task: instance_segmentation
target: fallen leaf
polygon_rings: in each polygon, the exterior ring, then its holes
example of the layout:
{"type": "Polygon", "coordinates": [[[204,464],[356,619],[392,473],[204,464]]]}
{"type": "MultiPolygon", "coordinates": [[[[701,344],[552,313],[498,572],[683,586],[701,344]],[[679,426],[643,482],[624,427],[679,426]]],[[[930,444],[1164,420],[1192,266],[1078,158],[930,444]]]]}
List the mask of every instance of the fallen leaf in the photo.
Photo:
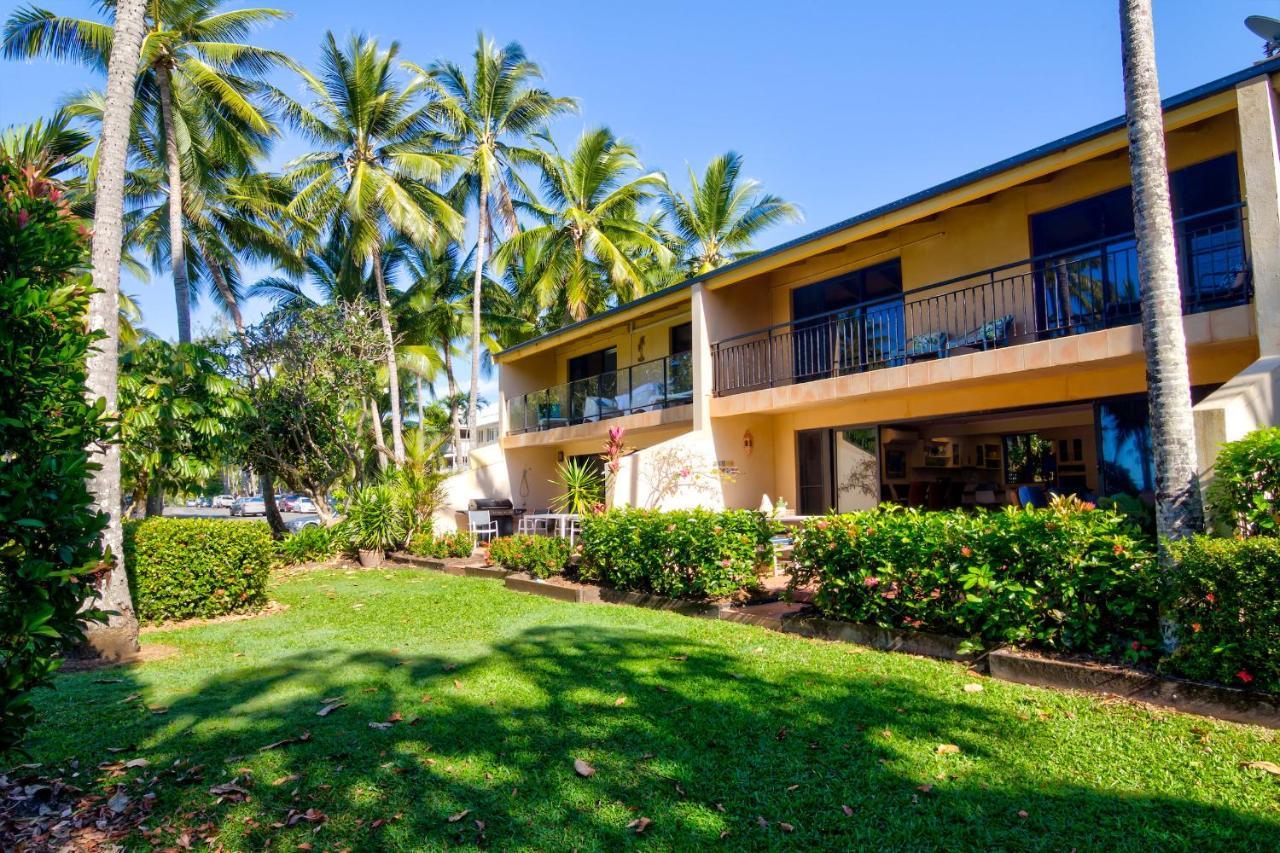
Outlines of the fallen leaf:
{"type": "Polygon", "coordinates": [[[789,823],[785,822],[779,822],[779,828],[784,832],[790,833],[794,831],[794,826],[789,823]]]}
{"type": "Polygon", "coordinates": [[[122,683],[124,679],[116,678],[104,678],[100,679],[96,679],[91,683],[98,684],[113,684],[122,683]]]}
{"type": "Polygon", "coordinates": [[[443,670],[446,672],[452,671],[458,668],[458,665],[454,663],[448,663],[443,666],[443,670]]]}
{"type": "Polygon", "coordinates": [[[460,681],[456,679],[453,681],[453,685],[455,689],[461,689],[462,685],[460,681]]]}
{"type": "Polygon", "coordinates": [[[917,790],[923,793],[927,794],[931,793],[933,789],[933,785],[929,784],[924,784],[917,787],[917,790]]]}
{"type": "Polygon", "coordinates": [[[471,809],[465,809],[462,811],[451,815],[447,818],[447,822],[452,823],[456,823],[462,820],[470,813],[471,809]]]}
{"type": "Polygon", "coordinates": [[[763,829],[768,828],[769,824],[767,820],[762,816],[758,816],[756,820],[757,824],[763,829]]]}
{"type": "Polygon", "coordinates": [[[650,826],[652,822],[648,817],[641,817],[631,821],[627,824],[627,828],[635,830],[636,834],[642,834],[646,828],[650,826]]]}
{"type": "Polygon", "coordinates": [[[401,713],[397,711],[392,713],[387,719],[387,722],[393,723],[403,721],[403,717],[401,713]]]}
{"type": "Polygon", "coordinates": [[[688,660],[688,655],[683,654],[681,655],[677,655],[671,656],[670,660],[683,662],[688,660]]]}
{"type": "Polygon", "coordinates": [[[138,758],[125,762],[124,768],[139,768],[148,766],[149,763],[147,759],[142,758],[138,758]]]}
{"type": "Polygon", "coordinates": [[[1020,810],[1017,814],[1018,817],[1024,819],[1029,817],[1029,813],[1024,810],[1020,810]]]}
{"type": "Polygon", "coordinates": [[[386,730],[390,728],[393,724],[389,722],[371,722],[367,725],[371,728],[379,730],[386,730]]]}
{"type": "Polygon", "coordinates": [[[429,694],[424,694],[420,701],[424,704],[432,702],[432,696],[429,694]]]}
{"type": "Polygon", "coordinates": [[[852,816],[854,813],[853,809],[847,805],[842,805],[841,808],[846,816],[852,816]]]}
{"type": "Polygon", "coordinates": [[[726,829],[721,832],[718,839],[722,840],[726,838],[731,834],[730,830],[726,829]]]}
{"type": "Polygon", "coordinates": [[[596,772],[595,768],[582,759],[575,759],[573,764],[576,772],[583,777],[592,777],[596,772]]]}
{"type": "Polygon", "coordinates": [[[330,714],[331,712],[347,705],[346,701],[335,701],[327,704],[317,711],[317,716],[324,717],[330,714]]]}
{"type": "Polygon", "coordinates": [[[304,731],[303,733],[295,737],[286,738],[266,745],[259,748],[260,753],[294,743],[308,742],[311,738],[310,731],[304,731]]]}
{"type": "Polygon", "coordinates": [[[965,693],[973,693],[982,692],[984,689],[983,685],[975,683],[967,683],[962,688],[965,693]]]}
{"type": "Polygon", "coordinates": [[[1280,765],[1269,761],[1253,761],[1242,764],[1241,766],[1248,769],[1260,770],[1273,775],[1280,776],[1280,765]]]}
{"type": "Polygon", "coordinates": [[[627,700],[625,696],[619,696],[613,703],[615,707],[619,707],[625,704],[627,700]]]}
{"type": "Polygon", "coordinates": [[[959,754],[961,751],[960,747],[954,744],[941,744],[936,748],[935,752],[940,755],[953,754],[959,754]]]}
{"type": "Polygon", "coordinates": [[[277,787],[297,781],[301,779],[300,774],[291,774],[279,778],[273,781],[271,784],[277,787]]]}
{"type": "Polygon", "coordinates": [[[473,822],[477,828],[482,834],[485,829],[486,824],[482,821],[477,819],[473,822]]]}
{"type": "Polygon", "coordinates": [[[117,791],[108,801],[108,806],[114,813],[119,814],[125,811],[131,799],[122,791],[117,791]]]}
{"type": "Polygon", "coordinates": [[[785,789],[789,792],[795,791],[796,790],[800,787],[799,784],[794,784],[785,789]]]}

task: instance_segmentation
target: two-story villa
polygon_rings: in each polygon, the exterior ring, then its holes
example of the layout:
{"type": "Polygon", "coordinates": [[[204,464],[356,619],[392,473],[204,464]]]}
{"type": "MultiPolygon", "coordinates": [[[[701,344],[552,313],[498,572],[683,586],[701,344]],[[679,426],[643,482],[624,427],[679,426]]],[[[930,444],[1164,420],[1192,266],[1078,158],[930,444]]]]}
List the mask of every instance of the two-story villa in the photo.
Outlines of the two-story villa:
{"type": "MultiPolygon", "coordinates": [[[[757,507],[767,495],[804,514],[864,508],[885,500],[933,508],[1017,502],[1021,486],[1099,496],[1153,490],[1126,133],[1123,118],[1116,118],[938,185],[499,353],[500,440],[450,484],[451,503],[462,508],[469,497],[507,497],[531,511],[549,505],[558,461],[599,455],[609,427],[622,426],[630,449],[612,500],[640,506],[757,507]]],[[[1202,464],[1208,472],[1218,442],[1277,420],[1280,332],[1280,177],[1276,126],[1280,60],[1271,60],[1166,100],[1165,123],[1188,348],[1202,464]]]]}

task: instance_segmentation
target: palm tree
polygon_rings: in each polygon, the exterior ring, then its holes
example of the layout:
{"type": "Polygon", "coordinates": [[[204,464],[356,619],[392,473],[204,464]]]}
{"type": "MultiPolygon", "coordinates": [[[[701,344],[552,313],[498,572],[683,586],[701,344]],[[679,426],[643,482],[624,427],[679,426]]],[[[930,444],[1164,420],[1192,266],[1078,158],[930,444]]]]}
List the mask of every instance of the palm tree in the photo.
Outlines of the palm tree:
{"type": "Polygon", "coordinates": [[[651,220],[642,217],[640,209],[664,183],[659,172],[644,173],[633,147],[615,137],[606,127],[584,132],[575,150],[565,158],[547,137],[543,137],[551,150],[539,152],[544,202],[533,201],[520,204],[538,223],[507,240],[494,256],[495,265],[501,268],[518,258],[522,262],[530,299],[542,310],[549,310],[563,321],[581,319],[615,301],[626,301],[644,293],[647,278],[635,259],[645,253],[665,266],[671,263],[671,253],[651,220]]]}
{"type": "Polygon", "coordinates": [[[399,465],[405,458],[400,408],[399,382],[387,285],[382,256],[390,232],[416,242],[429,244],[443,231],[455,235],[462,231],[462,216],[427,183],[437,181],[456,160],[436,147],[430,115],[420,98],[424,84],[420,78],[403,85],[395,76],[395,59],[400,47],[394,41],[385,52],[371,39],[354,35],[344,50],[328,32],[323,47],[320,77],[302,73],[313,103],[305,107],[280,95],[278,99],[291,123],[321,149],[296,158],[288,167],[288,176],[298,192],[289,210],[304,221],[329,223],[329,230],[340,228],[346,232],[353,257],[371,267],[377,291],[378,312],[386,342],[394,459],[399,465]]]}
{"type": "Polygon", "coordinates": [[[693,171],[689,171],[690,195],[686,196],[667,188],[662,197],[662,206],[679,240],[678,256],[681,264],[693,275],[705,273],[751,254],[750,248],[759,233],[778,223],[799,221],[803,218],[795,206],[774,195],[760,193],[758,181],[741,178],[742,156],[731,151],[712,159],[701,182],[693,171]]]}
{"type": "Polygon", "coordinates": [[[481,337],[482,291],[493,218],[502,219],[510,235],[518,229],[514,201],[526,193],[516,168],[537,158],[526,142],[552,119],[576,109],[576,100],[556,97],[532,84],[542,76],[540,67],[527,59],[522,47],[513,41],[500,49],[481,33],[473,57],[473,67],[470,79],[457,64],[440,60],[426,69],[407,65],[439,97],[429,108],[439,124],[449,130],[448,144],[461,156],[461,178],[455,192],[466,201],[475,203],[477,214],[477,249],[472,290],[471,371],[467,418],[471,430],[475,428],[478,405],[481,337]]]}
{"type": "Polygon", "coordinates": [[[1174,234],[1170,200],[1162,114],[1157,76],[1150,0],[1120,0],[1125,97],[1137,249],[1142,300],[1142,319],[1150,415],[1150,425],[1156,488],[1156,514],[1161,566],[1172,567],[1168,543],[1202,530],[1203,516],[1174,234]]]}
{"type": "MultiPolygon", "coordinates": [[[[275,133],[269,116],[260,106],[261,78],[276,66],[293,66],[284,54],[240,43],[254,27],[287,17],[287,13],[274,9],[220,10],[224,0],[155,0],[147,4],[146,33],[140,52],[142,69],[133,120],[148,123],[152,139],[163,151],[169,199],[167,210],[171,266],[177,313],[179,342],[191,342],[190,302],[191,296],[183,235],[184,183],[194,179],[191,168],[193,144],[225,152],[275,133]]],[[[113,40],[110,23],[62,16],[30,5],[12,12],[5,26],[4,53],[9,58],[49,57],[74,60],[95,69],[103,68],[113,40]]]]}
{"type": "MultiPolygon", "coordinates": [[[[96,293],[91,297],[88,321],[89,331],[105,333],[87,360],[89,397],[103,399],[108,415],[117,414],[120,256],[123,237],[124,186],[138,57],[143,37],[145,0],[119,0],[115,8],[114,29],[107,54],[107,104],[99,147],[92,255],[92,279],[96,293]]],[[[138,650],[138,626],[131,600],[125,566],[121,514],[121,453],[119,444],[112,442],[90,448],[91,458],[99,464],[91,474],[90,488],[97,509],[108,516],[109,522],[103,534],[104,552],[115,557],[114,565],[99,589],[101,608],[112,614],[105,626],[87,631],[88,644],[100,656],[121,658],[138,650]]]]}

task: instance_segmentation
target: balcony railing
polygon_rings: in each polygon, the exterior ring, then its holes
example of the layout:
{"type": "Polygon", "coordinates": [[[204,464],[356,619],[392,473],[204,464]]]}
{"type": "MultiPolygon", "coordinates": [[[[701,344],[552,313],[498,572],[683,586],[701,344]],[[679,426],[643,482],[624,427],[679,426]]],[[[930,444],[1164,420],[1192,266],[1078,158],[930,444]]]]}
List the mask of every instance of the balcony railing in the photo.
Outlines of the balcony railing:
{"type": "MultiPolygon", "coordinates": [[[[727,395],[1076,334],[1140,321],[1140,300],[1136,245],[1131,235],[997,267],[913,290],[905,294],[737,335],[713,344],[716,395],[727,395]]],[[[1250,272],[1243,239],[1243,205],[1231,205],[1176,222],[1185,314],[1248,302],[1252,298],[1250,272]]]]}
{"type": "Polygon", "coordinates": [[[692,402],[692,362],[689,352],[673,355],[567,383],[514,398],[508,403],[509,431],[513,434],[551,429],[557,427],[598,421],[629,414],[656,410],[692,402]]]}

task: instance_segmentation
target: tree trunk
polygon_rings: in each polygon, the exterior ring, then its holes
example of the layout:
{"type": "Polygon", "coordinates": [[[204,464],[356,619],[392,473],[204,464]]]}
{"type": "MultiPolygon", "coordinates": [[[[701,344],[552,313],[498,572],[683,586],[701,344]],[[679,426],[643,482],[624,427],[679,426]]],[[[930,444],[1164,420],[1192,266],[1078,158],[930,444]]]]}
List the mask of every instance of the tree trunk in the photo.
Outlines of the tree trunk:
{"type": "Polygon", "coordinates": [[[161,484],[157,481],[153,481],[146,493],[145,502],[145,517],[149,518],[154,517],[162,517],[164,513],[164,490],[161,484]]]}
{"type": "Polygon", "coordinates": [[[183,190],[180,159],[173,112],[171,74],[167,65],[162,62],[157,65],[157,82],[160,96],[162,119],[164,125],[167,177],[169,188],[168,210],[171,265],[177,313],[178,343],[191,343],[190,289],[187,274],[183,220],[183,190]]]}
{"type": "Polygon", "coordinates": [[[425,438],[424,433],[424,390],[421,374],[415,374],[415,379],[417,426],[417,434],[416,445],[417,459],[421,462],[423,455],[425,438]]]}
{"type": "Polygon", "coordinates": [[[310,495],[316,507],[316,513],[320,520],[322,526],[329,527],[333,525],[336,521],[336,516],[328,502],[328,493],[317,490],[312,488],[310,495]]]}
{"type": "MultiPolygon", "coordinates": [[[[477,418],[480,363],[481,325],[481,306],[482,288],[489,226],[488,205],[489,186],[487,173],[482,169],[478,208],[477,254],[472,299],[471,364],[471,372],[467,414],[467,422],[470,430],[469,434],[474,435],[477,418]]],[[[460,448],[455,446],[455,466],[460,448]]]]}
{"type": "Polygon", "coordinates": [[[1156,493],[1156,511],[1160,565],[1165,569],[1172,567],[1168,543],[1202,530],[1203,518],[1174,232],[1168,182],[1163,122],[1159,93],[1150,0],[1121,0],[1121,33],[1135,231],[1142,302],[1142,318],[1156,493]]]}
{"type": "Polygon", "coordinates": [[[452,360],[450,352],[450,342],[446,340],[443,344],[443,356],[449,400],[449,406],[452,446],[454,450],[453,468],[457,470],[460,466],[458,462],[458,450],[461,445],[461,429],[458,414],[458,388],[452,365],[452,360]]]}
{"type": "Polygon", "coordinates": [[[280,539],[288,532],[276,503],[274,485],[272,476],[268,474],[261,474],[260,478],[261,490],[264,502],[265,516],[274,537],[280,539]]]}
{"type": "Polygon", "coordinates": [[[385,442],[381,416],[375,400],[369,399],[369,406],[372,422],[372,429],[377,456],[380,469],[385,471],[387,467],[388,453],[385,442]]]}
{"type": "MultiPolygon", "coordinates": [[[[87,360],[87,395],[91,400],[104,399],[106,414],[117,417],[120,258],[123,235],[123,194],[136,73],[144,28],[145,0],[120,0],[116,7],[113,43],[109,60],[97,182],[92,249],[92,282],[96,291],[90,299],[88,329],[106,334],[91,350],[87,360]]],[[[129,590],[123,555],[120,444],[112,442],[89,447],[90,459],[99,466],[89,474],[94,508],[110,517],[103,534],[104,555],[114,563],[99,585],[97,606],[110,614],[106,625],[89,625],[86,632],[87,652],[108,659],[117,659],[137,653],[138,628],[129,590]]]]}
{"type": "Polygon", "coordinates": [[[397,466],[403,465],[405,461],[405,454],[402,431],[399,382],[395,351],[395,339],[390,319],[390,305],[382,269],[380,250],[375,249],[373,257],[373,266],[379,304],[379,316],[387,347],[387,360],[392,436],[392,449],[394,461],[397,466]]]}

